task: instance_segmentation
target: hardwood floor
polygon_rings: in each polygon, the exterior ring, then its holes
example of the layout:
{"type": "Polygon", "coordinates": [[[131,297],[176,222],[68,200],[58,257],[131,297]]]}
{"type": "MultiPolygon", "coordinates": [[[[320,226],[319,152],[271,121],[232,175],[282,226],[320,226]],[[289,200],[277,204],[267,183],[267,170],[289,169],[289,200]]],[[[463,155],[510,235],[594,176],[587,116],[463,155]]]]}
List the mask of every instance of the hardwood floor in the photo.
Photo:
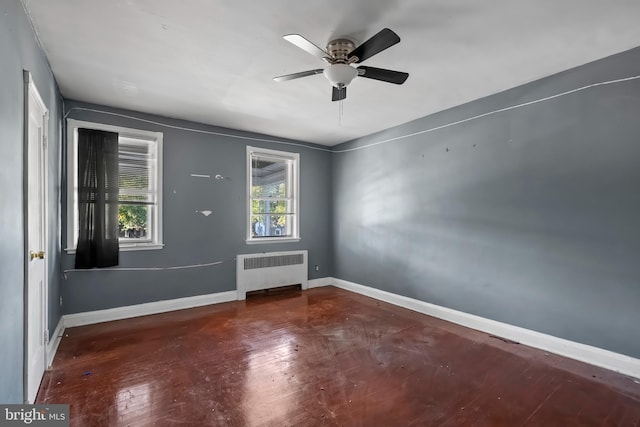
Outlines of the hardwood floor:
{"type": "Polygon", "coordinates": [[[624,376],[500,339],[336,288],[330,287],[251,298],[239,301],[138,318],[68,329],[60,344],[52,369],[45,373],[37,403],[71,403],[71,426],[145,426],[149,425],[220,426],[632,426],[640,426],[640,384],[624,376]]]}

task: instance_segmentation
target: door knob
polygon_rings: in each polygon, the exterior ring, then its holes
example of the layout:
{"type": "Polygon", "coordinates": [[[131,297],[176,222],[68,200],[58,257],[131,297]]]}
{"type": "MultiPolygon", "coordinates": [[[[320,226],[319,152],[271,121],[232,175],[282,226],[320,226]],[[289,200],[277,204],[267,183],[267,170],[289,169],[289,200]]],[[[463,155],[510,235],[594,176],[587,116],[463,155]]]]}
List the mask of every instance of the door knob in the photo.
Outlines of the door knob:
{"type": "Polygon", "coordinates": [[[45,252],[43,251],[36,252],[32,251],[30,251],[30,260],[32,261],[35,259],[44,259],[45,257],[45,252]]]}

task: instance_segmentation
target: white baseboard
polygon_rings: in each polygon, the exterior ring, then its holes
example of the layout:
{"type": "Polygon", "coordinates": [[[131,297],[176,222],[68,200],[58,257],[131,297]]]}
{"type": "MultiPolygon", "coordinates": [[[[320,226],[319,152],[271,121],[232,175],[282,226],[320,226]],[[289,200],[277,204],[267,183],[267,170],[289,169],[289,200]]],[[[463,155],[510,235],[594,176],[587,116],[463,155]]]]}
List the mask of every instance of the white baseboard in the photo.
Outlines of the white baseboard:
{"type": "MultiPolygon", "coordinates": [[[[509,339],[520,343],[637,378],[640,378],[640,360],[632,357],[523,328],[492,320],[362,285],[347,281],[330,277],[309,280],[308,287],[313,288],[325,286],[334,286],[454,323],[494,335],[509,339]]],[[[50,366],[66,328],[161,313],[236,300],[236,290],[218,293],[175,299],[75,314],[63,315],[59,322],[47,347],[47,361],[50,366]]]]}
{"type": "Polygon", "coordinates": [[[232,301],[236,301],[236,291],[228,291],[219,293],[195,296],[140,304],[88,312],[69,314],[63,316],[65,327],[73,327],[136,317],[167,312],[232,301]]]}
{"type": "Polygon", "coordinates": [[[632,357],[588,345],[575,342],[527,329],[496,321],[399,295],[339,279],[328,278],[333,286],[367,296],[418,312],[477,330],[501,337],[553,353],[637,378],[640,378],[640,360],[632,357]]]}
{"type": "Polygon", "coordinates": [[[323,277],[325,278],[321,278],[308,280],[308,289],[332,285],[334,279],[330,277],[323,277]]]}
{"type": "Polygon", "coordinates": [[[61,317],[54,331],[52,336],[49,340],[47,344],[46,353],[46,366],[47,368],[51,366],[59,345],[65,329],[64,324],[63,318],[61,317]]]}

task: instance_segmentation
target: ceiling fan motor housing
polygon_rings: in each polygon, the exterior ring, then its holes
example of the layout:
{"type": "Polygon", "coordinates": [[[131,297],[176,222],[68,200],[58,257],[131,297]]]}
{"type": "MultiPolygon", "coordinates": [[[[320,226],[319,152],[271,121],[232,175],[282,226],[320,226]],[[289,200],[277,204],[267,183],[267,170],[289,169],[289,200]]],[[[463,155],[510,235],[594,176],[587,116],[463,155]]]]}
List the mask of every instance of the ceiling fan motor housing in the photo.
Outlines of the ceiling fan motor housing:
{"type": "Polygon", "coordinates": [[[357,75],[357,70],[349,65],[355,58],[349,59],[348,56],[355,48],[355,44],[351,41],[347,39],[336,39],[327,44],[326,50],[331,56],[331,65],[325,69],[323,73],[333,86],[339,89],[346,87],[357,75]]]}
{"type": "Polygon", "coordinates": [[[347,39],[337,39],[328,43],[326,47],[326,51],[331,55],[331,59],[336,63],[349,63],[354,61],[348,59],[348,55],[355,49],[355,44],[351,41],[347,39]]]}

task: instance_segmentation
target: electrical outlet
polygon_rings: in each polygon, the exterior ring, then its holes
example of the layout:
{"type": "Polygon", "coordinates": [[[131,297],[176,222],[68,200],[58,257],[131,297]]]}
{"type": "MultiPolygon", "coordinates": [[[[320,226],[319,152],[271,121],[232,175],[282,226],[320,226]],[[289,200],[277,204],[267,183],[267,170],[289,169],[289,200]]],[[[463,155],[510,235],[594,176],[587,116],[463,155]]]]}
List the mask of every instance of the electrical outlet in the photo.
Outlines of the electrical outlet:
{"type": "Polygon", "coordinates": [[[317,265],[315,265],[315,270],[316,272],[319,271],[319,266],[317,265]]]}
{"type": "Polygon", "coordinates": [[[60,297],[59,300],[59,304],[61,308],[63,304],[63,299],[61,295],[60,297]]]}

